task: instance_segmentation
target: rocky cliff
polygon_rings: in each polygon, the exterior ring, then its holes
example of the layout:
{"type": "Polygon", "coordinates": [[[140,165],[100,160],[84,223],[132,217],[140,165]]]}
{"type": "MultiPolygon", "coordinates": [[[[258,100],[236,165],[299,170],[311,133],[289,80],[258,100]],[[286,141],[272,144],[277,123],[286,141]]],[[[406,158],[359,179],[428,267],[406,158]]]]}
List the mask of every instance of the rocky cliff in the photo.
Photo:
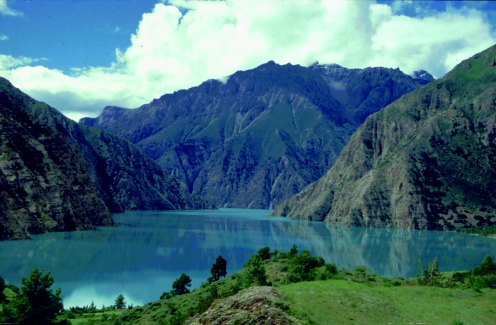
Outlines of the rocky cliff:
{"type": "Polygon", "coordinates": [[[85,118],[79,123],[97,127],[123,137],[136,144],[150,157],[156,161],[186,187],[190,193],[204,197],[220,206],[263,208],[268,208],[295,194],[308,184],[318,179],[332,164],[351,134],[367,115],[378,110],[407,92],[419,87],[422,83],[398,70],[381,68],[355,69],[346,69],[336,65],[329,66],[315,65],[307,68],[288,64],[284,65],[269,62],[254,69],[235,73],[224,82],[210,80],[196,87],[166,95],[134,110],[108,106],[97,119],[85,118]]]}
{"type": "Polygon", "coordinates": [[[110,213],[134,209],[180,209],[186,205],[176,181],[163,172],[155,162],[145,156],[131,143],[97,129],[81,126],[71,121],[52,108],[27,96],[13,86],[6,80],[0,79],[0,240],[28,238],[30,234],[36,234],[48,231],[66,231],[92,228],[99,226],[112,224],[110,213]]]}
{"type": "Polygon", "coordinates": [[[348,225],[397,227],[427,229],[450,229],[462,227],[496,224],[496,111],[496,46],[491,48],[461,63],[444,77],[406,95],[379,112],[369,117],[353,136],[341,153],[335,164],[323,177],[289,200],[280,205],[275,214],[286,215],[295,218],[323,221],[348,225]]]}

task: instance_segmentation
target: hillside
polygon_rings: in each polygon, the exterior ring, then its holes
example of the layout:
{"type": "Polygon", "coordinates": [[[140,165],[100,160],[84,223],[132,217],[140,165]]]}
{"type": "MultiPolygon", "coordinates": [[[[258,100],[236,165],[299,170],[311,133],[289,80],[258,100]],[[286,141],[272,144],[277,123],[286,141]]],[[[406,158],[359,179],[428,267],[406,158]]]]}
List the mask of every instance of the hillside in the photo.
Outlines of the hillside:
{"type": "Polygon", "coordinates": [[[176,181],[160,169],[156,163],[146,157],[131,143],[99,130],[79,125],[71,121],[54,109],[25,95],[6,80],[0,78],[0,208],[0,240],[28,238],[30,234],[37,234],[49,231],[65,231],[85,229],[112,224],[110,213],[136,209],[177,209],[184,208],[186,204],[176,181]]]}
{"type": "Polygon", "coordinates": [[[444,77],[404,96],[381,111],[369,117],[353,136],[341,153],[335,164],[322,178],[279,206],[275,214],[289,216],[293,218],[323,221],[347,225],[396,227],[426,229],[448,229],[496,225],[496,122],[496,48],[494,46],[458,65],[444,77]]]}
{"type": "Polygon", "coordinates": [[[269,208],[300,191],[307,185],[321,177],[332,164],[352,133],[368,114],[375,112],[405,93],[417,88],[428,81],[407,76],[397,69],[374,68],[360,69],[348,69],[335,65],[330,66],[314,65],[308,68],[295,65],[279,65],[273,62],[269,62],[254,69],[235,73],[225,81],[209,80],[197,87],[165,95],[137,109],[127,109],[116,107],[106,107],[99,117],[81,119],[81,124],[97,127],[123,137],[136,144],[150,157],[185,186],[190,193],[206,198],[219,206],[234,207],[269,208]]]}
{"type": "Polygon", "coordinates": [[[203,283],[201,287],[189,293],[177,295],[166,293],[158,300],[142,306],[132,306],[126,309],[111,307],[99,309],[94,306],[73,308],[58,317],[74,324],[292,324],[386,324],[390,323],[469,324],[490,324],[494,317],[493,302],[496,296],[496,266],[490,257],[486,257],[480,266],[465,272],[440,273],[433,263],[416,278],[384,278],[373,274],[364,267],[358,267],[353,270],[338,270],[334,265],[305,251],[298,253],[294,247],[288,254],[263,248],[253,255],[242,270],[214,283],[203,283]]]}

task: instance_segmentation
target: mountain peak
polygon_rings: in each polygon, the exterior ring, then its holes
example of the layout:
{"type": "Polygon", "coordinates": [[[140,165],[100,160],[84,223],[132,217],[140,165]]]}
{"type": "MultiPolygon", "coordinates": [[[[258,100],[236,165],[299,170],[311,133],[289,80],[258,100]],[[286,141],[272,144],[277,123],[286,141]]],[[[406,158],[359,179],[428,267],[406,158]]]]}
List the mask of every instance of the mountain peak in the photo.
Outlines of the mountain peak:
{"type": "MultiPolygon", "coordinates": [[[[377,226],[443,230],[464,227],[479,227],[496,224],[496,165],[493,160],[496,155],[496,107],[496,47],[492,47],[462,62],[442,78],[434,81],[394,102],[376,114],[369,116],[353,135],[338,157],[335,164],[324,176],[281,205],[276,212],[296,218],[317,220],[356,226],[377,226]]],[[[426,75],[422,71],[419,76],[426,75]]]]}
{"type": "Polygon", "coordinates": [[[422,69],[421,70],[417,70],[413,72],[412,76],[413,78],[422,82],[428,83],[434,80],[434,77],[428,72],[422,69]]]}

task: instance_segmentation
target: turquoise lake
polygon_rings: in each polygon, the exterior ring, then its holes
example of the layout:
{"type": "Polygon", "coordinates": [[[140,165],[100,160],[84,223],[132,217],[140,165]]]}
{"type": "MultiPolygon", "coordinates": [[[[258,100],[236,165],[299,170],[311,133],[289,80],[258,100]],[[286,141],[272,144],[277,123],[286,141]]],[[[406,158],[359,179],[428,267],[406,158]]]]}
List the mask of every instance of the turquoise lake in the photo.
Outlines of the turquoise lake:
{"type": "Polygon", "coordinates": [[[366,266],[378,275],[410,277],[416,275],[418,256],[424,263],[438,257],[441,270],[446,271],[473,268],[487,255],[496,256],[496,239],[446,232],[361,228],[346,228],[322,223],[294,221],[276,217],[268,217],[268,210],[228,209],[172,212],[130,212],[114,215],[115,227],[100,228],[95,231],[56,233],[34,236],[32,240],[0,242],[0,275],[9,283],[19,285],[22,276],[28,275],[32,268],[37,267],[51,272],[55,279],[55,287],[61,287],[65,307],[89,305],[93,301],[97,306],[112,305],[117,295],[122,293],[129,304],[140,305],[158,299],[163,292],[171,289],[172,283],[183,271],[193,278],[193,287],[197,287],[208,278],[211,265],[219,254],[228,261],[228,274],[240,269],[251,255],[261,247],[268,246],[272,249],[289,250],[293,243],[301,250],[309,250],[342,268],[352,269],[357,266],[366,266]]]}

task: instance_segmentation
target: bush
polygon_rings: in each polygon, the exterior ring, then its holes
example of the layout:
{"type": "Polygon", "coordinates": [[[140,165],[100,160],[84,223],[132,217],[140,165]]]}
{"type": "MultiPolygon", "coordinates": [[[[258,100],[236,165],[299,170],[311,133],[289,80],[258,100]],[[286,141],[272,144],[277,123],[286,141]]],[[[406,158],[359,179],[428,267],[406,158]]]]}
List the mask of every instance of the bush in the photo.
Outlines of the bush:
{"type": "Polygon", "coordinates": [[[472,273],[476,275],[483,275],[496,274],[496,265],[492,259],[491,256],[486,256],[482,262],[481,265],[478,266],[473,269],[472,273]]]}
{"type": "Polygon", "coordinates": [[[245,266],[247,273],[247,281],[249,284],[264,285],[268,285],[265,267],[261,258],[257,255],[253,255],[246,264],[245,266]]]}
{"type": "Polygon", "coordinates": [[[288,269],[288,280],[291,282],[307,281],[314,280],[315,278],[314,270],[318,267],[322,266],[326,263],[322,257],[315,257],[311,255],[309,251],[304,251],[299,254],[294,256],[291,260],[288,269]]]}
{"type": "Polygon", "coordinates": [[[487,285],[484,278],[480,276],[473,275],[469,275],[467,279],[469,287],[475,291],[480,293],[481,291],[481,289],[485,288],[487,285]]]}
{"type": "Polygon", "coordinates": [[[317,278],[321,280],[325,280],[333,278],[337,273],[338,271],[336,265],[335,265],[331,263],[327,263],[323,266],[325,267],[321,269],[319,274],[318,274],[317,278]]]}
{"type": "Polygon", "coordinates": [[[417,281],[419,285],[423,285],[436,286],[440,284],[440,279],[439,264],[437,259],[431,260],[426,268],[419,260],[418,261],[418,266],[419,276],[417,281]]]}
{"type": "Polygon", "coordinates": [[[257,253],[258,255],[262,260],[266,260],[270,259],[271,255],[270,248],[268,247],[264,247],[260,249],[259,249],[257,253]]]}

